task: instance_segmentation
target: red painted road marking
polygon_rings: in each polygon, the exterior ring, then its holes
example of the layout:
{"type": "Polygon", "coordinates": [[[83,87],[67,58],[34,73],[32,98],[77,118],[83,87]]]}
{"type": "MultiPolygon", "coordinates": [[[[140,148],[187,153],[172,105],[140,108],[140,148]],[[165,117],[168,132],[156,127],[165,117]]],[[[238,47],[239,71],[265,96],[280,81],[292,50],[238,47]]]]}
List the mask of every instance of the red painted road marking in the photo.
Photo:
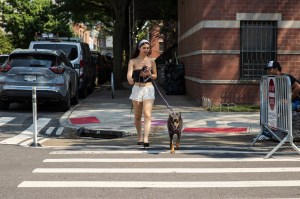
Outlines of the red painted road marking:
{"type": "Polygon", "coordinates": [[[183,132],[190,133],[247,133],[247,128],[243,127],[210,127],[212,128],[206,127],[202,127],[204,128],[187,128],[183,129],[183,132]]]}
{"type": "Polygon", "coordinates": [[[82,117],[80,118],[69,118],[70,122],[73,124],[81,124],[96,123],[100,123],[100,120],[96,117],[82,117]]]}

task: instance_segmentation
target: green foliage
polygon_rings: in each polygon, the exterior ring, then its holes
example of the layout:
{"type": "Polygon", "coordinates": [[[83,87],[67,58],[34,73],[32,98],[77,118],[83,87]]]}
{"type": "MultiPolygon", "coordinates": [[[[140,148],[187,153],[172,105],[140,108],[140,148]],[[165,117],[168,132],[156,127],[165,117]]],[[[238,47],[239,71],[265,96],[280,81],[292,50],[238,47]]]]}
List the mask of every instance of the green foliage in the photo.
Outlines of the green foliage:
{"type": "Polygon", "coordinates": [[[6,0],[0,4],[0,10],[2,10],[3,18],[3,26],[6,32],[11,33],[11,38],[15,48],[28,48],[30,41],[34,40],[35,33],[39,33],[48,32],[59,33],[63,36],[71,36],[72,34],[69,23],[69,17],[67,13],[61,13],[57,12],[58,6],[53,4],[51,0],[6,0]]]}
{"type": "Polygon", "coordinates": [[[226,104],[221,105],[217,106],[213,106],[207,111],[218,112],[259,112],[260,110],[260,106],[258,105],[240,105],[226,104]]]}
{"type": "Polygon", "coordinates": [[[70,12],[72,21],[76,23],[80,22],[85,24],[90,28],[97,26],[97,29],[101,30],[101,35],[113,35],[114,22],[115,18],[115,14],[113,9],[111,0],[100,0],[96,1],[92,0],[56,0],[59,6],[58,10],[61,12],[70,12]]]}
{"type": "Polygon", "coordinates": [[[13,47],[11,43],[10,38],[6,35],[4,33],[0,28],[0,54],[9,54],[13,49],[13,47]]]}
{"type": "MultiPolygon", "coordinates": [[[[149,1],[145,0],[138,0],[134,1],[130,0],[56,0],[58,7],[58,12],[70,13],[72,21],[76,23],[79,22],[83,23],[89,27],[87,28],[92,28],[96,27],[100,32],[98,36],[113,35],[114,47],[114,66],[113,68],[115,76],[115,84],[117,89],[121,84],[121,80],[124,54],[128,55],[129,49],[128,32],[134,30],[129,30],[129,4],[135,2],[135,5],[140,4],[141,6],[139,10],[144,16],[143,20],[167,20],[177,18],[177,0],[153,0],[149,1]]],[[[137,9],[135,7],[135,19],[140,15],[136,13],[137,9]]],[[[140,37],[144,37],[145,33],[141,33],[140,37]]],[[[133,24],[134,27],[137,24],[133,24]]]]}

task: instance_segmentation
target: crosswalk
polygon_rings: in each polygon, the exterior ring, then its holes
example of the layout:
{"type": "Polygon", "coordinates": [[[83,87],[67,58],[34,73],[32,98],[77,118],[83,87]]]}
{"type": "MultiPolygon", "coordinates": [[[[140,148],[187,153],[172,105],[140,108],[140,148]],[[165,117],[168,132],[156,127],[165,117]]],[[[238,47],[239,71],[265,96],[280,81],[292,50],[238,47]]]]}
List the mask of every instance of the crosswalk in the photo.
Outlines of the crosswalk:
{"type": "MultiPolygon", "coordinates": [[[[25,117],[0,117],[0,128],[1,138],[5,139],[0,140],[0,144],[6,144],[21,145],[25,146],[31,143],[34,135],[34,126],[32,122],[32,116],[25,117]]],[[[58,126],[59,123],[57,119],[53,118],[38,118],[37,123],[37,131],[38,141],[41,143],[45,141],[50,137],[56,137],[61,136],[65,129],[66,128],[58,126]]]]}
{"type": "Polygon", "coordinates": [[[166,188],[179,188],[183,189],[204,188],[271,188],[300,187],[300,180],[293,178],[294,174],[298,175],[300,171],[300,167],[297,166],[300,158],[273,159],[253,158],[208,158],[186,157],[176,157],[172,156],[164,157],[152,157],[151,153],[136,157],[131,153],[126,154],[122,151],[114,151],[118,154],[127,156],[120,158],[117,156],[106,157],[108,153],[103,152],[102,155],[96,153],[81,151],[77,151],[78,158],[74,158],[74,153],[70,153],[66,150],[49,152],[51,157],[43,160],[43,167],[33,169],[31,179],[20,182],[18,188],[125,188],[166,188]],[[279,167],[279,162],[284,162],[286,165],[279,167]],[[148,176],[145,178],[137,178],[137,175],[148,176]],[[249,179],[244,177],[249,174],[249,179]],[[41,181],[41,176],[46,178],[41,181]],[[272,178],[268,177],[272,174],[272,178]],[[78,178],[74,177],[78,174],[78,178]],[[97,156],[91,156],[93,154],[97,156]]]}

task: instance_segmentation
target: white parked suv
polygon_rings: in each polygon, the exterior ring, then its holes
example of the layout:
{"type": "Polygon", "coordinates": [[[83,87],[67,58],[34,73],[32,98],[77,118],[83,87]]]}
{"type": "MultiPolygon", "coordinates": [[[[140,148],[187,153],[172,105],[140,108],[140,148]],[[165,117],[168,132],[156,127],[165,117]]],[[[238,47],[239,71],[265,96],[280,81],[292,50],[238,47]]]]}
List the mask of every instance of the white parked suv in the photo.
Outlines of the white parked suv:
{"type": "Polygon", "coordinates": [[[60,111],[65,111],[69,110],[71,104],[78,104],[78,75],[65,53],[60,50],[47,50],[41,49],[37,50],[29,49],[18,49],[11,53],[5,63],[0,66],[0,109],[5,110],[9,109],[10,103],[16,102],[21,103],[31,102],[32,98],[32,87],[36,85],[37,93],[37,101],[40,103],[56,103],[60,111]]]}
{"type": "Polygon", "coordinates": [[[91,57],[91,53],[88,44],[71,40],[69,41],[62,41],[58,38],[52,40],[51,39],[39,41],[32,41],[30,44],[29,49],[42,49],[61,50],[67,54],[71,62],[75,68],[78,74],[79,78],[79,97],[86,98],[87,94],[92,92],[95,86],[96,74],[96,70],[95,66],[92,61],[91,57]]]}

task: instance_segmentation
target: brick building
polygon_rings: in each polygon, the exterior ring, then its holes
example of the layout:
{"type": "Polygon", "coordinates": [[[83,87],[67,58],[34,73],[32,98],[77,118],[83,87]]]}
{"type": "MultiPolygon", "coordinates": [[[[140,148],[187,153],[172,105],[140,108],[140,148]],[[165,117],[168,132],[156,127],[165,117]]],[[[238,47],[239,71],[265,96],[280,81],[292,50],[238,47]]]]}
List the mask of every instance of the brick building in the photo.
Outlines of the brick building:
{"type": "Polygon", "coordinates": [[[277,59],[281,64],[283,68],[283,72],[290,73],[299,79],[300,77],[300,0],[294,0],[182,0],[178,0],[178,50],[179,60],[184,63],[185,67],[186,93],[192,98],[197,101],[201,101],[202,97],[210,98],[215,105],[222,103],[253,104],[259,102],[259,81],[261,76],[267,74],[263,69],[269,59],[277,59]]]}
{"type": "Polygon", "coordinates": [[[163,24],[159,24],[157,25],[153,25],[155,26],[151,27],[149,32],[150,36],[151,49],[151,53],[150,57],[155,59],[155,58],[159,57],[163,50],[163,40],[160,33],[160,26],[163,24]]]}

